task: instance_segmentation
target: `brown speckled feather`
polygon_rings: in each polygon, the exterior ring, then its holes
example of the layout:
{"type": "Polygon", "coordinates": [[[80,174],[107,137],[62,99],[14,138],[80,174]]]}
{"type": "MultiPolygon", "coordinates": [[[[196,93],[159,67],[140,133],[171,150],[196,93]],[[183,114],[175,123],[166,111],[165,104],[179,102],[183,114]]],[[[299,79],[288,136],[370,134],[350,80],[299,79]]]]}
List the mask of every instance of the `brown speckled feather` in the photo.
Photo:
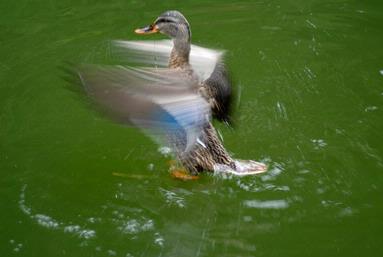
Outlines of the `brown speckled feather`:
{"type": "Polygon", "coordinates": [[[201,142],[197,142],[197,143],[192,150],[180,156],[178,156],[183,166],[190,172],[194,174],[201,171],[214,171],[214,166],[217,164],[222,164],[227,165],[233,169],[235,169],[235,163],[226,150],[219,139],[215,130],[211,123],[209,122],[204,129],[202,134],[200,137],[201,142]]]}

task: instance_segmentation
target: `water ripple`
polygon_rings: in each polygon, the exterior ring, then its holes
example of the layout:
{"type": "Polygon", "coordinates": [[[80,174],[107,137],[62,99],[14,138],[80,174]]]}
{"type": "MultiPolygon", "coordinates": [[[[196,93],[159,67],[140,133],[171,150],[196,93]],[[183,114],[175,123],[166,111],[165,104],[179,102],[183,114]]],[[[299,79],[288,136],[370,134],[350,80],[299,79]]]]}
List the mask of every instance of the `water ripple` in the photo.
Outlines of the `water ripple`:
{"type": "Polygon", "coordinates": [[[247,200],[243,201],[244,206],[251,208],[266,209],[285,209],[289,207],[289,205],[287,201],[282,199],[280,200],[269,200],[265,201],[255,200],[247,200]]]}
{"type": "Polygon", "coordinates": [[[179,207],[180,208],[185,208],[186,204],[185,203],[185,199],[178,195],[174,192],[161,188],[160,187],[160,192],[162,193],[165,198],[167,204],[170,205],[175,205],[179,207]]]}
{"type": "Polygon", "coordinates": [[[21,190],[19,198],[19,207],[21,211],[31,219],[33,220],[39,225],[48,229],[56,230],[60,230],[66,233],[76,234],[79,238],[87,240],[91,239],[96,237],[96,231],[90,229],[86,229],[78,225],[68,224],[64,222],[56,220],[48,215],[44,214],[33,214],[32,209],[33,208],[26,206],[25,193],[27,186],[28,185],[24,185],[21,190]]]}

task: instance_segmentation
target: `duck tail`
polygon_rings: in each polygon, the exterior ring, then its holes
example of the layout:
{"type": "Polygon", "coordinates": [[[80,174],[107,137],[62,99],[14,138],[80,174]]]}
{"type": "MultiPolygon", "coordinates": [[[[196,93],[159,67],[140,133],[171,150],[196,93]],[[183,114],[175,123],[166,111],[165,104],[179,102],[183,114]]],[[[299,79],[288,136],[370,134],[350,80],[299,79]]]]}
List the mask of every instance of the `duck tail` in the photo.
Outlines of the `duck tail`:
{"type": "Polygon", "coordinates": [[[267,170],[267,165],[263,163],[254,161],[252,160],[241,160],[237,159],[235,160],[234,161],[235,165],[235,169],[234,169],[228,165],[222,164],[215,164],[214,167],[214,172],[221,173],[227,173],[232,174],[237,176],[241,176],[254,175],[266,172],[267,170]]]}

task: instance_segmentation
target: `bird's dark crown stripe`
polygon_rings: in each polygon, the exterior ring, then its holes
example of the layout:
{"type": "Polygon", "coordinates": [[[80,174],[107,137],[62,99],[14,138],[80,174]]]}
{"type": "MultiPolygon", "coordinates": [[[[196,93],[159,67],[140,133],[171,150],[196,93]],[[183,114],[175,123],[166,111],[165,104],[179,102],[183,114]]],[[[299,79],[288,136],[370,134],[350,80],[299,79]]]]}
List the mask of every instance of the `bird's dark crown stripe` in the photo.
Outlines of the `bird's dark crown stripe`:
{"type": "Polygon", "coordinates": [[[158,24],[156,23],[166,22],[170,22],[175,23],[175,20],[170,18],[160,18],[154,23],[158,24]]]}

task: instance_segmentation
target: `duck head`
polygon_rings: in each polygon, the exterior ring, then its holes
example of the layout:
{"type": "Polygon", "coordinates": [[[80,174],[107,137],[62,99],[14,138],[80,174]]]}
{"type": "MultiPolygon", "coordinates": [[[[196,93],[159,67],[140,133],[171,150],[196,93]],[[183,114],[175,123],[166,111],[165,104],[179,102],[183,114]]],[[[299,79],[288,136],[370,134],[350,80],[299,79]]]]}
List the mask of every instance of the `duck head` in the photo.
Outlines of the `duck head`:
{"type": "Polygon", "coordinates": [[[190,27],[188,22],[184,16],[178,11],[173,10],[171,11],[167,11],[163,13],[151,24],[145,27],[136,29],[134,33],[141,34],[150,34],[158,32],[164,34],[173,39],[183,41],[190,41],[191,35],[190,27]]]}

